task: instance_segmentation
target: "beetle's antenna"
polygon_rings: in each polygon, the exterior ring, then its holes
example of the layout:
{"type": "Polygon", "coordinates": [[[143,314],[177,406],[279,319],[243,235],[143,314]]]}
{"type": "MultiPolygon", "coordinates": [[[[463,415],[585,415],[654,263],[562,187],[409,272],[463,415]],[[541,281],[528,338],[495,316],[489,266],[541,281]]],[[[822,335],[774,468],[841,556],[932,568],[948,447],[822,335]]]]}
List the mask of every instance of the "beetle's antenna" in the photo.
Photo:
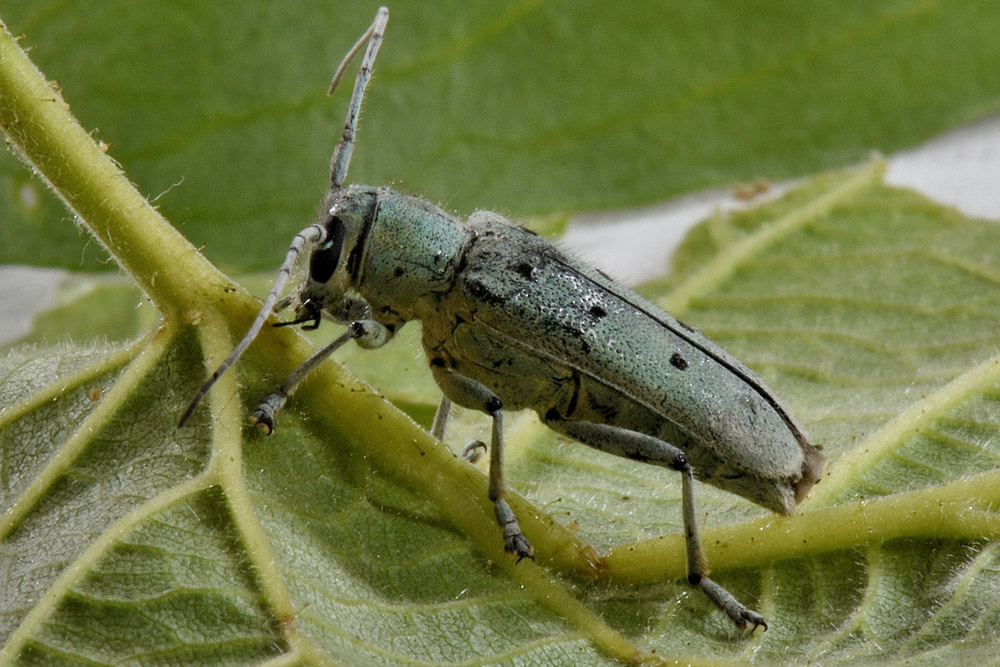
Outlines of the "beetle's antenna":
{"type": "Polygon", "coordinates": [[[324,242],[327,236],[326,230],[322,224],[313,224],[296,235],[287,251],[285,259],[279,270],[273,286],[251,326],[243,338],[230,354],[217,368],[210,377],[198,390],[179,420],[178,427],[183,427],[204,397],[219,378],[238,360],[253,341],[270,315],[300,253],[305,246],[324,242]]]}
{"type": "MultiPolygon", "coordinates": [[[[362,99],[371,76],[372,67],[381,43],[388,17],[388,10],[384,7],[379,10],[373,23],[352,48],[339,66],[330,85],[329,94],[333,91],[350,62],[367,41],[368,48],[359,70],[347,114],[343,135],[336,147],[331,162],[331,187],[335,191],[341,188],[346,177],[353,149],[355,133],[362,99]]],[[[257,336],[273,310],[299,256],[305,247],[325,242],[329,234],[322,224],[317,223],[309,226],[296,235],[288,249],[273,286],[265,299],[257,316],[241,341],[198,390],[179,420],[178,427],[183,426],[214,384],[242,355],[257,336]]]]}
{"type": "Polygon", "coordinates": [[[335,149],[331,161],[330,179],[332,192],[341,189],[346,178],[354,147],[354,141],[362,100],[371,76],[372,68],[380,46],[388,19],[388,9],[382,6],[378,11],[374,22],[348,53],[338,67],[331,82],[328,94],[332,94],[350,63],[366,42],[368,47],[359,69],[349,105],[342,137],[335,149]]]}

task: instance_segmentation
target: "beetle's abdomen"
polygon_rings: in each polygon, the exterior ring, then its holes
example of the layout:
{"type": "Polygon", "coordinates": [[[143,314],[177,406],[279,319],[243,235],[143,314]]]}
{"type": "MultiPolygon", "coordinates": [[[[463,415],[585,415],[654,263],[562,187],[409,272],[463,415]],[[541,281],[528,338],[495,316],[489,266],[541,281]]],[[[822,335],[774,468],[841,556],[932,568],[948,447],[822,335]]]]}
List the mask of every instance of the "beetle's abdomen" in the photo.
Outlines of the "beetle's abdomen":
{"type": "Polygon", "coordinates": [[[476,237],[468,247],[449,302],[450,320],[458,322],[463,334],[452,336],[456,353],[473,366],[477,357],[486,361],[467,373],[519,407],[530,407],[543,416],[555,409],[561,419],[599,422],[654,435],[684,449],[702,479],[779,512],[789,512],[814,483],[824,461],[758,377],[699,332],[684,325],[638,295],[566,256],[542,239],[510,225],[494,214],[479,214],[476,237]],[[511,368],[510,378],[498,369],[511,368]]]}

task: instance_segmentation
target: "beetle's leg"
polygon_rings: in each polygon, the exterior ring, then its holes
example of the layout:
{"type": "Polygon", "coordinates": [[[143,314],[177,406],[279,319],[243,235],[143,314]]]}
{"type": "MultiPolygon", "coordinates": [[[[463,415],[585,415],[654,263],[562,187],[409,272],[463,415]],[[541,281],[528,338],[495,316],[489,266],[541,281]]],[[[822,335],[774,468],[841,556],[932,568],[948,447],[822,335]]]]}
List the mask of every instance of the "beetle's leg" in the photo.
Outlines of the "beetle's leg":
{"type": "Polygon", "coordinates": [[[337,349],[350,340],[355,340],[362,348],[369,349],[380,347],[390,340],[392,335],[386,327],[373,320],[357,320],[349,324],[346,331],[340,336],[315,352],[289,375],[276,391],[265,397],[251,415],[250,421],[269,435],[273,432],[275,417],[300,382],[313,370],[337,349]]]}
{"type": "MultiPolygon", "coordinates": [[[[229,355],[202,385],[192,399],[179,420],[178,428],[184,426],[204,397],[214,384],[242,355],[257,336],[279,301],[279,296],[293,269],[297,259],[304,249],[314,244],[318,245],[324,243],[328,238],[328,232],[322,224],[313,224],[298,233],[287,250],[285,258],[278,272],[271,290],[266,297],[257,316],[248,331],[229,355]]],[[[287,305],[283,298],[280,303],[287,305]]]]}
{"type": "MultiPolygon", "coordinates": [[[[445,429],[452,405],[452,401],[446,396],[443,395],[435,414],[432,424],[430,432],[433,437],[440,441],[444,440],[445,429]]],[[[481,440],[471,440],[463,449],[461,453],[462,457],[471,463],[475,463],[479,459],[481,454],[480,449],[486,452],[487,446],[481,440]]]]}
{"type": "Polygon", "coordinates": [[[484,452],[488,450],[486,444],[480,440],[470,440],[463,448],[461,455],[466,460],[471,463],[476,463],[484,452]]]}
{"type": "Polygon", "coordinates": [[[549,427],[582,443],[619,456],[666,467],[679,471],[682,476],[682,502],[687,562],[687,577],[689,582],[703,590],[710,600],[730,617],[741,629],[753,629],[761,625],[766,629],[767,625],[762,615],[748,608],[718,584],[707,577],[708,570],[700,541],[695,507],[693,470],[682,450],[655,437],[615,426],[589,422],[564,420],[550,413],[544,416],[544,421],[549,427]]]}
{"type": "Polygon", "coordinates": [[[452,405],[451,400],[446,396],[442,395],[442,397],[435,414],[430,433],[433,437],[439,441],[443,441],[446,426],[452,405]]]}
{"type": "MultiPolygon", "coordinates": [[[[524,558],[533,558],[533,548],[522,533],[515,515],[504,497],[506,490],[503,459],[503,416],[501,400],[495,394],[483,385],[444,367],[440,359],[431,359],[431,368],[438,385],[451,401],[468,408],[481,410],[492,416],[492,434],[490,450],[489,485],[489,499],[493,501],[497,522],[502,527],[505,547],[506,551],[517,555],[519,561],[524,558]]],[[[475,448],[472,442],[466,449],[475,448]]]]}

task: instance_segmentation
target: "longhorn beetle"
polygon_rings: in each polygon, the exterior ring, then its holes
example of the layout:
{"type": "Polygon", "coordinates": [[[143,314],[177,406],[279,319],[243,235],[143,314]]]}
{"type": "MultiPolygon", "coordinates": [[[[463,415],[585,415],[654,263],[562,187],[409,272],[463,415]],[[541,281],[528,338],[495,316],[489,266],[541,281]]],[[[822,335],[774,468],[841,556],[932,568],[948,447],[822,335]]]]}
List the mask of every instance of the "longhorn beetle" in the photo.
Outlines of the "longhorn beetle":
{"type": "Polygon", "coordinates": [[[451,403],[486,412],[493,419],[488,488],[507,551],[520,558],[531,557],[533,550],[505,498],[502,419],[505,410],[533,409],[552,430],[606,452],[676,470],[681,474],[688,580],[744,630],[766,625],[765,620],[708,577],[697,525],[693,485],[696,478],[783,514],[791,513],[821,475],[824,459],[768,388],[748,368],[704,336],[599,271],[563,254],[548,242],[495,213],[478,211],[463,222],[425,200],[381,187],[344,185],[352,153],[360,108],[389,15],[381,7],[374,22],[341,62],[330,87],[331,92],[356,54],[367,45],[348,108],[344,131],[331,159],[331,186],[318,221],[295,235],[274,283],[248,333],[199,390],[181,418],[182,426],[217,379],[244,353],[273,311],[294,304],[295,318],[274,326],[302,324],[304,329],[315,329],[325,317],[348,327],[345,332],[312,355],[254,410],[250,420],[267,433],[273,432],[275,417],[299,382],[331,353],[351,339],[367,350],[383,346],[410,319],[422,320],[424,347],[433,376],[443,393],[431,433],[441,440],[451,403]],[[310,251],[308,273],[295,298],[278,299],[300,253],[310,251]]]}

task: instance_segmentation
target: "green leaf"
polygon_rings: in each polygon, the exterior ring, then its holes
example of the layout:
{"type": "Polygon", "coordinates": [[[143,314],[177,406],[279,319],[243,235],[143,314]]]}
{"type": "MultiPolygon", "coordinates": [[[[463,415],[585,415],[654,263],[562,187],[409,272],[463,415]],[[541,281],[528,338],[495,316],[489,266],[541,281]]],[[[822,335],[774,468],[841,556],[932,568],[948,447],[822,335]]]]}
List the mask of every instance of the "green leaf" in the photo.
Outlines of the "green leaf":
{"type": "MultiPolygon", "coordinates": [[[[366,109],[352,172],[353,182],[390,183],[466,214],[479,207],[522,215],[658,202],[679,192],[760,178],[781,179],[862,160],[874,149],[890,153],[999,108],[1000,5],[993,0],[769,2],[539,2],[501,3],[485,0],[445,3],[402,0],[391,4],[392,16],[366,109]]],[[[323,94],[334,67],[371,18],[376,6],[326,0],[289,3],[226,0],[189,6],[110,0],[70,3],[36,0],[3,3],[2,14],[14,35],[22,34],[40,68],[60,84],[82,123],[110,146],[110,152],[161,211],[226,272],[271,270],[289,236],[313,218],[349,91],[346,84],[331,101],[323,94]]],[[[77,231],[61,223],[66,212],[11,158],[1,161],[0,218],[8,225],[0,261],[81,267],[81,251],[77,231]]],[[[112,267],[95,245],[83,255],[87,270],[112,267]]]]}
{"type": "MultiPolygon", "coordinates": [[[[601,664],[644,658],[785,662],[971,662],[996,656],[997,516],[1000,358],[996,357],[1000,227],[970,220],[879,183],[879,165],[819,177],[765,209],[712,219],[689,236],[668,284],[650,286],[649,293],[758,369],[830,456],[829,471],[798,514],[785,520],[710,487],[698,488],[707,554],[718,581],[767,615],[771,629],[745,636],[686,583],[676,476],[556,439],[528,415],[508,423],[508,477],[515,509],[540,561],[517,564],[504,556],[482,475],[334,363],[325,363],[298,392],[271,439],[244,429],[245,416],[258,399],[315,348],[292,330],[266,328],[235,373],[224,376],[187,428],[176,429],[176,419],[199,383],[247,325],[257,302],[217,273],[137,195],[71,117],[7,34],[0,34],[0,122],[17,149],[46,177],[141,286],[164,319],[135,343],[17,349],[0,362],[0,572],[0,663],[101,662],[424,664],[456,663],[601,664]]],[[[380,390],[426,415],[434,400],[378,368],[380,390]]],[[[421,366],[416,349],[397,339],[389,351],[368,354],[374,364],[421,366]]],[[[474,415],[447,437],[459,446],[478,423],[474,415]]]]}
{"type": "MultiPolygon", "coordinates": [[[[580,540],[534,533],[542,562],[577,579],[576,599],[637,647],[668,656],[797,663],[809,660],[975,660],[999,649],[992,628],[1000,519],[988,509],[997,502],[1000,360],[995,356],[999,227],[962,218],[907,192],[885,188],[869,169],[821,177],[773,204],[745,214],[719,216],[696,228],[678,253],[671,283],[649,287],[648,295],[670,302],[686,298],[683,316],[745,359],[783,396],[830,458],[829,472],[796,517],[784,520],[711,487],[698,487],[710,560],[721,582],[766,612],[771,628],[761,636],[743,636],[683,582],[678,485],[674,476],[554,438],[530,416],[518,416],[507,431],[510,485],[580,540]],[[558,552],[582,544],[605,554],[603,575],[612,587],[593,585],[558,552]]],[[[480,512],[471,543],[442,508],[441,488],[479,479],[465,501],[471,508],[483,500],[482,476],[449,456],[411,476],[408,466],[441,452],[402,421],[386,435],[371,432],[393,418],[381,402],[349,405],[358,388],[337,387],[345,378],[304,387],[273,438],[239,434],[242,417],[275,380],[251,359],[244,365],[242,406],[222,387],[213,396],[220,424],[201,414],[194,434],[174,430],[174,420],[203,376],[194,342],[182,329],[122,348],[14,352],[5,362],[2,438],[9,459],[28,462],[5,476],[17,483],[5,494],[7,567],[7,632],[26,660],[83,655],[102,660],[176,658],[191,662],[246,661],[279,654],[352,663],[494,661],[604,664],[568,607],[547,608],[517,576],[531,564],[496,569],[482,559],[482,545],[499,540],[487,511],[480,512]],[[241,450],[243,467],[228,478],[211,471],[241,450]],[[356,415],[358,427],[336,424],[340,412],[356,415]]],[[[366,357],[389,367],[420,355],[412,336],[366,357]]],[[[404,397],[417,367],[378,380],[383,393],[404,397]]],[[[485,423],[472,415],[448,436],[458,445],[485,423]]]]}
{"type": "Polygon", "coordinates": [[[18,344],[32,343],[43,344],[72,341],[83,345],[95,339],[117,342],[130,341],[142,335],[157,323],[158,315],[148,303],[134,283],[119,276],[76,274],[62,282],[56,290],[56,305],[35,315],[30,333],[18,340],[18,344]]]}

